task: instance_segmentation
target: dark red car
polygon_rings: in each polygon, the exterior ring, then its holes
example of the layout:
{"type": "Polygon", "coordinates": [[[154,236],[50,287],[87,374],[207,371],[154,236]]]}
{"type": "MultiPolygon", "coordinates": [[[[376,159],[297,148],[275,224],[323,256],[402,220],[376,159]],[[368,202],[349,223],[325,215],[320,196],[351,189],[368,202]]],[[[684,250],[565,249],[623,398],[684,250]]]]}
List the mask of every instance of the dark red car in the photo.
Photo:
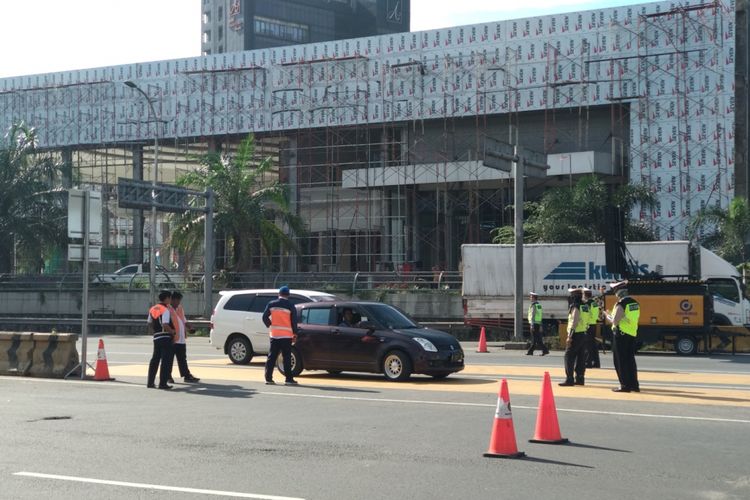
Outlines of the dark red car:
{"type": "MultiPolygon", "coordinates": [[[[356,301],[336,301],[332,302],[307,303],[297,305],[299,324],[298,338],[292,351],[292,369],[294,377],[304,370],[326,370],[333,375],[346,371],[383,373],[389,381],[406,381],[412,373],[429,375],[439,379],[464,369],[464,353],[456,338],[444,332],[422,327],[397,308],[383,303],[356,301]],[[346,313],[350,323],[345,322],[345,312],[347,308],[352,314],[346,313]]],[[[281,357],[278,364],[281,370],[281,357]]]]}

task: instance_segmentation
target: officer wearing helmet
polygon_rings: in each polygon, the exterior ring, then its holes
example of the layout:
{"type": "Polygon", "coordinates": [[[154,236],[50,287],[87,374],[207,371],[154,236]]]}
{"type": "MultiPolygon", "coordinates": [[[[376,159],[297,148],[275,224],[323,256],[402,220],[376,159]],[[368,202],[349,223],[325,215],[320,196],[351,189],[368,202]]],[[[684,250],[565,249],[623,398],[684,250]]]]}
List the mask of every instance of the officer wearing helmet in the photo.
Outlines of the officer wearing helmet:
{"type": "Polygon", "coordinates": [[[612,349],[615,368],[621,386],[612,390],[616,392],[640,392],[635,356],[636,350],[636,341],[640,311],[639,303],[629,295],[627,280],[610,284],[618,299],[611,313],[606,315],[607,320],[612,324],[612,349]]]}
{"type": "Polygon", "coordinates": [[[566,380],[558,385],[563,386],[584,385],[585,371],[586,368],[587,344],[586,332],[588,327],[587,317],[588,319],[589,309],[587,305],[583,303],[582,296],[583,290],[580,288],[570,288],[568,302],[569,302],[565,361],[566,380]]]}

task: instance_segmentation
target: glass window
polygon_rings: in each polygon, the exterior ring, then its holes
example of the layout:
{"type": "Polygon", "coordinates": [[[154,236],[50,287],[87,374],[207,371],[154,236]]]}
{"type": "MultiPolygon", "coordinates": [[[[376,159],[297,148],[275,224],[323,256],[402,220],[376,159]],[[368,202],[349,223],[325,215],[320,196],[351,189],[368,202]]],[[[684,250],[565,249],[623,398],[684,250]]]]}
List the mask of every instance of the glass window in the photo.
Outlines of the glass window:
{"type": "Polygon", "coordinates": [[[738,288],[734,280],[730,279],[708,279],[708,289],[712,295],[718,298],[732,301],[738,303],[740,300],[738,288]]]}
{"type": "Polygon", "coordinates": [[[300,323],[325,325],[329,325],[330,317],[331,307],[319,308],[308,308],[303,310],[300,317],[300,323]]]}
{"type": "Polygon", "coordinates": [[[219,6],[218,9],[218,17],[217,15],[218,21],[222,21],[223,19],[223,6],[219,6]]]}
{"type": "Polygon", "coordinates": [[[209,31],[204,31],[203,36],[203,42],[206,43],[210,42],[211,40],[211,32],[209,31]]]}
{"type": "Polygon", "coordinates": [[[122,269],[119,274],[123,275],[130,274],[134,274],[138,271],[138,266],[136,265],[132,265],[134,266],[128,266],[122,269]]]}
{"type": "Polygon", "coordinates": [[[223,38],[223,26],[219,26],[218,29],[218,40],[222,40],[223,38]]]}
{"type": "Polygon", "coordinates": [[[203,15],[203,24],[208,24],[210,21],[210,13],[208,12],[204,12],[203,15]]]}
{"type": "Polygon", "coordinates": [[[253,300],[254,296],[253,294],[238,294],[231,297],[227,302],[224,307],[225,310],[244,311],[248,311],[253,300]]]}
{"type": "Polygon", "coordinates": [[[390,329],[398,329],[419,328],[419,326],[403,313],[394,307],[386,305],[369,305],[365,308],[369,311],[371,320],[390,329]]]}
{"type": "Polygon", "coordinates": [[[277,298],[275,295],[259,295],[254,299],[250,308],[250,312],[256,312],[260,313],[264,312],[266,307],[269,302],[277,298]]]}

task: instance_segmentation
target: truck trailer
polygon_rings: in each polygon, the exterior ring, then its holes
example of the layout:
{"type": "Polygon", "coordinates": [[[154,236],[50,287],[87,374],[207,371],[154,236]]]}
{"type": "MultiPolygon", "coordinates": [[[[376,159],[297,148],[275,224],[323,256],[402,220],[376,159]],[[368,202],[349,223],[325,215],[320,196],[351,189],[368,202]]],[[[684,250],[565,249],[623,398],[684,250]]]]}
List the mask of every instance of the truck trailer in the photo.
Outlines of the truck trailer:
{"type": "MultiPolygon", "coordinates": [[[[657,241],[653,242],[628,242],[627,248],[631,256],[629,263],[631,278],[651,280],[676,278],[703,282],[714,307],[707,321],[711,324],[746,328],[750,323],[750,305],[741,276],[734,266],[709,250],[685,241],[657,241]]],[[[567,297],[569,287],[584,287],[600,291],[609,283],[623,278],[619,275],[608,272],[605,261],[605,248],[603,243],[570,243],[566,244],[536,244],[524,245],[524,312],[528,306],[528,292],[536,292],[543,307],[544,326],[549,335],[555,335],[559,324],[567,319],[567,297]]],[[[483,326],[504,336],[512,331],[514,311],[514,245],[464,244],[462,249],[464,322],[468,325],[483,326]]]]}

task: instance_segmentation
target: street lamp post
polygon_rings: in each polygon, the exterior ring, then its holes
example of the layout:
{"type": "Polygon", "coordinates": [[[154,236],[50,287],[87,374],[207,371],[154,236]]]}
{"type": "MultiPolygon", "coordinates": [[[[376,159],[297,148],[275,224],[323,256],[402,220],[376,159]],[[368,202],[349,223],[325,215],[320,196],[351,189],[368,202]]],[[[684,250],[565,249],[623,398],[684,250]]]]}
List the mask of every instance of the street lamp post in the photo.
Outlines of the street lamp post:
{"type": "Polygon", "coordinates": [[[149,280],[150,302],[152,304],[156,303],[155,282],[155,242],[157,230],[157,214],[154,196],[158,177],[158,155],[159,151],[158,140],[158,125],[160,121],[157,116],[152,100],[134,81],[125,81],[124,84],[140,93],[146,100],[149,106],[149,110],[151,119],[154,123],[154,157],[153,166],[154,170],[153,175],[152,184],[154,191],[152,191],[151,218],[151,236],[149,240],[149,280]]]}

